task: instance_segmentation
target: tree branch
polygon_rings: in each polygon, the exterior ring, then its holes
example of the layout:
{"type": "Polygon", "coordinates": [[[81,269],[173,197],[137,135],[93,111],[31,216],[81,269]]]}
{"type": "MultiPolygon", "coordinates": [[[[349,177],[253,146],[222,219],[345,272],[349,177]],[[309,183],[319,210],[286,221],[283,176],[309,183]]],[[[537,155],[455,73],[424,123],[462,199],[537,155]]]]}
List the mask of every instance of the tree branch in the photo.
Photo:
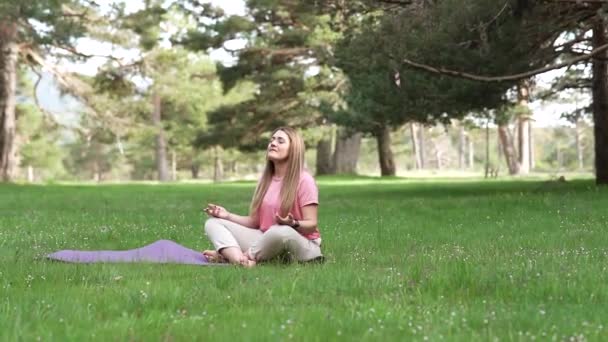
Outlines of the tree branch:
{"type": "Polygon", "coordinates": [[[558,45],[554,46],[555,50],[565,51],[569,48],[571,48],[576,44],[587,42],[591,40],[591,38],[585,38],[582,34],[581,36],[565,43],[558,45]]]}
{"type": "Polygon", "coordinates": [[[377,2],[387,4],[402,6],[407,6],[412,4],[412,0],[377,0],[377,2]]]}
{"type": "MultiPolygon", "coordinates": [[[[545,72],[570,66],[579,62],[587,60],[599,53],[608,49],[608,43],[595,49],[588,54],[571,59],[554,65],[516,74],[503,76],[489,76],[477,75],[465,72],[457,71],[439,67],[435,67],[428,65],[415,62],[405,58],[401,60],[403,64],[415,68],[438,74],[441,74],[453,77],[462,78],[476,81],[491,82],[497,82],[514,81],[531,77],[545,72]]],[[[395,60],[391,55],[390,58],[395,60]]]]}
{"type": "Polygon", "coordinates": [[[252,47],[248,47],[243,49],[240,51],[241,55],[257,55],[262,57],[273,64],[282,64],[292,60],[298,57],[305,57],[309,53],[310,49],[305,47],[281,48],[276,49],[270,48],[252,47]]]}
{"type": "Polygon", "coordinates": [[[74,55],[86,58],[98,57],[108,59],[115,61],[119,64],[120,67],[124,67],[123,62],[120,58],[110,55],[87,54],[81,52],[72,47],[68,46],[60,45],[53,45],[53,47],[63,50],[64,50],[74,55]]]}
{"type": "Polygon", "coordinates": [[[190,79],[201,79],[210,81],[213,80],[217,79],[217,75],[214,73],[195,73],[190,76],[190,79]]]}
{"type": "Polygon", "coordinates": [[[78,132],[88,134],[88,129],[76,126],[67,126],[56,121],[51,112],[43,108],[37,96],[37,89],[43,76],[34,67],[35,64],[42,69],[52,74],[57,82],[71,95],[80,100],[89,114],[96,117],[101,126],[106,128],[119,139],[124,129],[134,125],[132,122],[114,115],[110,116],[108,112],[100,111],[95,105],[93,89],[89,84],[68,73],[62,72],[54,65],[44,60],[40,55],[30,48],[21,46],[20,53],[22,54],[32,70],[38,77],[34,87],[34,100],[36,105],[46,117],[55,125],[61,127],[67,127],[78,132]]]}
{"type": "Polygon", "coordinates": [[[503,6],[502,8],[494,17],[490,22],[483,24],[483,26],[488,27],[493,23],[498,20],[498,19],[502,14],[509,6],[509,2],[506,2],[503,6]]]}
{"type": "Polygon", "coordinates": [[[31,64],[35,64],[46,70],[55,76],[56,80],[73,95],[79,97],[87,104],[93,89],[88,84],[68,74],[62,72],[55,66],[45,61],[40,55],[30,48],[21,47],[20,51],[24,56],[26,61],[31,64]]]}
{"type": "Polygon", "coordinates": [[[37,93],[38,88],[42,79],[42,74],[35,69],[31,64],[30,68],[33,73],[37,75],[37,79],[33,87],[33,99],[36,106],[44,116],[51,124],[54,127],[59,127],[60,125],[55,119],[51,113],[42,106],[39,100],[37,93]]]}
{"type": "Polygon", "coordinates": [[[545,2],[552,3],[564,3],[583,4],[589,3],[592,4],[608,4],[608,0],[545,0],[545,2]]]}
{"type": "MultiPolygon", "coordinates": [[[[86,26],[91,27],[91,24],[96,23],[103,21],[104,20],[96,16],[92,13],[90,7],[81,12],[73,9],[64,3],[61,7],[62,10],[61,17],[68,18],[73,18],[78,20],[82,22],[86,26]]],[[[93,2],[87,1],[92,7],[98,7],[100,6],[93,2]]]]}
{"type": "Polygon", "coordinates": [[[61,17],[63,17],[78,18],[82,20],[86,19],[86,18],[89,13],[88,9],[80,13],[74,11],[64,6],[63,8],[64,12],[61,15],[61,17]]]}

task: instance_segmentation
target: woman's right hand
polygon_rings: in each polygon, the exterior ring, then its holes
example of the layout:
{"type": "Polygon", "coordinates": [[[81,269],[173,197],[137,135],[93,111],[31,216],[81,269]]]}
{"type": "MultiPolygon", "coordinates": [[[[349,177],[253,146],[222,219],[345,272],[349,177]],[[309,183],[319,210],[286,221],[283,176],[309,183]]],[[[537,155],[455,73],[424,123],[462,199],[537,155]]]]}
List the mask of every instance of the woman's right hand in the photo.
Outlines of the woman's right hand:
{"type": "Polygon", "coordinates": [[[202,210],[204,211],[210,216],[223,219],[227,219],[228,218],[230,214],[224,207],[213,204],[208,204],[206,208],[202,210]]]}

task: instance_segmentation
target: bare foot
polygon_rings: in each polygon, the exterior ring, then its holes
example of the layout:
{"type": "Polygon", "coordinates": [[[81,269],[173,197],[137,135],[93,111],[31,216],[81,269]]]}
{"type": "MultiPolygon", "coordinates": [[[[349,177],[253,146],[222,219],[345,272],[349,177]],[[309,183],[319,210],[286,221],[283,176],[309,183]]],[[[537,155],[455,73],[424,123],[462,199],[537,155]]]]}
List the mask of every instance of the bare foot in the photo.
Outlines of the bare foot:
{"type": "Polygon", "coordinates": [[[257,265],[256,261],[245,258],[240,262],[241,266],[242,266],[246,268],[251,268],[256,266],[257,265]]]}
{"type": "Polygon", "coordinates": [[[246,253],[245,252],[239,262],[243,267],[250,268],[255,267],[257,264],[257,262],[246,253]]]}
{"type": "Polygon", "coordinates": [[[220,263],[225,262],[225,260],[223,256],[221,254],[214,250],[206,250],[201,253],[209,260],[207,261],[215,263],[220,263]]]}

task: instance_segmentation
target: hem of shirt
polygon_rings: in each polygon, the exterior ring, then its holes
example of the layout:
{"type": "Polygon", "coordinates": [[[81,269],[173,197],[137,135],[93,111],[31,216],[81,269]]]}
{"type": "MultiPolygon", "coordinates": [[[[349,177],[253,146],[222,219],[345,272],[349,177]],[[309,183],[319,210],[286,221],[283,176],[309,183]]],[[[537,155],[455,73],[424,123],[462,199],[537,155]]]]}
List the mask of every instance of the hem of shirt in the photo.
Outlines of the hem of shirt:
{"type": "Polygon", "coordinates": [[[319,231],[317,230],[318,231],[308,234],[303,234],[300,232],[299,232],[301,236],[302,236],[309,240],[314,240],[322,237],[319,231]],[[319,235],[315,237],[314,237],[310,235],[319,235]]]}
{"type": "Polygon", "coordinates": [[[319,204],[318,201],[308,201],[310,202],[305,202],[301,204],[300,203],[300,207],[306,206],[312,204],[317,204],[317,205],[319,204]]]}

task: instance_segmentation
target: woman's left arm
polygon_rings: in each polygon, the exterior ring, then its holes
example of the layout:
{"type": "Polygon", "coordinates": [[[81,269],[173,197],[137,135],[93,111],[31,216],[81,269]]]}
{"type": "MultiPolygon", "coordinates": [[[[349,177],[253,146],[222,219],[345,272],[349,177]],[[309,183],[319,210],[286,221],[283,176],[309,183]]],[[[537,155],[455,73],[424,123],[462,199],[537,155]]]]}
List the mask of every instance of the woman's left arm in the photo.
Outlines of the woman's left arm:
{"type": "Polygon", "coordinates": [[[296,222],[300,225],[295,229],[304,234],[309,234],[314,232],[317,228],[318,223],[317,219],[318,215],[318,204],[311,204],[305,206],[301,208],[302,212],[303,219],[296,222]]]}

